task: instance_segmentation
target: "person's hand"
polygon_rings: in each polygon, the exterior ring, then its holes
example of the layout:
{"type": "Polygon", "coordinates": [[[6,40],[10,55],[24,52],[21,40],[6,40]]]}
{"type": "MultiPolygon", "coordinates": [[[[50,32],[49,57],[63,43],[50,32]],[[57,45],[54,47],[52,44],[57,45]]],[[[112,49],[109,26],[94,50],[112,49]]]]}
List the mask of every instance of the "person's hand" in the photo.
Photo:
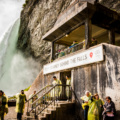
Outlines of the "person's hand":
{"type": "Polygon", "coordinates": [[[113,112],[106,112],[109,114],[113,114],[113,112]]]}
{"type": "Polygon", "coordinates": [[[102,105],[99,106],[102,107],[102,105]]]}

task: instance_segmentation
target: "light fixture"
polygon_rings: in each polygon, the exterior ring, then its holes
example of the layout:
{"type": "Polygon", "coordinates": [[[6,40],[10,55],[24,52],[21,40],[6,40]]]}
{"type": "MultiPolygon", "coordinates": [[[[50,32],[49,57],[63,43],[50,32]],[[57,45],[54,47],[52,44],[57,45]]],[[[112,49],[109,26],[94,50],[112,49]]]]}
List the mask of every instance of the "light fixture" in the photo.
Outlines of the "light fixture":
{"type": "Polygon", "coordinates": [[[68,37],[70,35],[66,34],[65,36],[68,37]]]}

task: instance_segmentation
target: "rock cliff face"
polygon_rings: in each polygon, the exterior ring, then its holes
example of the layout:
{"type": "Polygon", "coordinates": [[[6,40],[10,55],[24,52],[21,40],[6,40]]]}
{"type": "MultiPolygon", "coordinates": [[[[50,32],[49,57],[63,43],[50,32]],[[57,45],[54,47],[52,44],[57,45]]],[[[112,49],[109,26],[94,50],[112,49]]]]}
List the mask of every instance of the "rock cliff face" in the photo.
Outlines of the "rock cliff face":
{"type": "MultiPolygon", "coordinates": [[[[41,65],[46,64],[48,61],[49,63],[51,43],[46,42],[41,39],[43,35],[53,27],[59,15],[74,2],[78,0],[33,0],[29,0],[27,4],[21,13],[21,23],[19,32],[18,47],[18,48],[22,50],[27,54],[29,54],[33,56],[34,58],[39,60],[41,65]]],[[[38,75],[36,79],[33,83],[30,89],[27,94],[28,97],[33,91],[33,90],[37,90],[37,91],[44,86],[46,82],[49,83],[53,80],[52,79],[53,74],[45,80],[44,81],[43,72],[42,70],[39,75],[38,75]]],[[[119,0],[99,0],[100,3],[108,7],[109,8],[119,12],[120,14],[120,4],[119,0]]],[[[80,1],[87,1],[85,0],[79,0],[80,1]]],[[[94,0],[86,0],[88,1],[92,1],[94,0]]],[[[103,67],[103,73],[105,69],[103,67]]],[[[56,76],[58,75],[56,74],[55,74],[56,76]]],[[[80,86],[79,89],[81,89],[80,86]]],[[[102,90],[104,89],[103,87],[102,90]]],[[[101,69],[102,71],[102,68],[101,69]]],[[[106,75],[105,76],[106,78],[106,75]]],[[[94,84],[94,81],[93,82],[94,84]]]]}
{"type": "Polygon", "coordinates": [[[72,2],[74,0],[29,0],[25,7],[24,8],[21,13],[21,23],[19,32],[18,47],[19,48],[23,50],[26,54],[30,54],[36,58],[38,58],[39,59],[41,64],[44,64],[48,62],[49,60],[50,54],[51,44],[47,42],[41,40],[42,36],[49,30],[52,28],[57,19],[57,18],[61,12],[67,8],[72,2]]]}
{"type": "MultiPolygon", "coordinates": [[[[30,54],[31,55],[39,60],[41,65],[46,64],[48,61],[49,63],[50,53],[51,43],[47,42],[46,42],[41,39],[44,34],[52,28],[55,23],[57,19],[60,14],[61,13],[72,4],[75,2],[80,1],[88,1],[88,0],[26,0],[27,2],[27,3],[21,13],[21,23],[19,32],[18,47],[19,48],[25,52],[26,54],[30,54]]],[[[108,0],[110,1],[103,0],[99,0],[100,3],[106,6],[119,12],[120,12],[120,1],[118,0],[108,0]]],[[[88,2],[93,2],[95,0],[89,0],[90,1],[88,2]]]]}
{"type": "Polygon", "coordinates": [[[99,0],[99,2],[103,5],[104,5],[109,8],[114,10],[120,13],[120,1],[118,0],[99,0]]]}

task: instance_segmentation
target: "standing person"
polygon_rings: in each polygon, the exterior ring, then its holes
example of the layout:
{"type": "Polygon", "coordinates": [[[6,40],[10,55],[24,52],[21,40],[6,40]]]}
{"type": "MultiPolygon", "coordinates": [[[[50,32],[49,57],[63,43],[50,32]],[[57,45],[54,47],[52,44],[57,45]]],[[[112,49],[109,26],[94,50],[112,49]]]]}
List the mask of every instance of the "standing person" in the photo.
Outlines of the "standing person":
{"type": "Polygon", "coordinates": [[[79,43],[77,41],[73,41],[73,44],[68,48],[72,48],[71,52],[73,52],[77,51],[77,46],[75,46],[79,43]]]}
{"type": "MultiPolygon", "coordinates": [[[[31,105],[36,99],[37,101],[38,97],[36,94],[35,96],[36,92],[35,90],[31,96],[30,94],[30,98],[32,98],[31,101],[31,105]]],[[[34,104],[33,106],[32,104],[32,110],[34,108],[36,104],[34,104]]]]}
{"type": "Polygon", "coordinates": [[[24,90],[21,90],[21,93],[16,96],[17,100],[16,101],[16,108],[17,116],[17,120],[22,120],[22,116],[24,111],[25,105],[25,101],[27,101],[26,96],[24,93],[24,90]]]}
{"type": "MultiPolygon", "coordinates": [[[[60,96],[62,89],[62,87],[60,86],[56,86],[54,90],[52,90],[52,95],[51,93],[52,97],[54,97],[54,93],[55,91],[55,96],[57,101],[59,96],[60,96]]],[[[58,84],[59,85],[61,85],[62,84],[60,80],[58,80],[56,76],[53,76],[53,80],[52,85],[54,86],[58,84]]]]}
{"type": "Polygon", "coordinates": [[[65,53],[63,49],[61,50],[60,51],[58,57],[59,58],[66,55],[65,54],[65,53]]]}
{"type": "Polygon", "coordinates": [[[97,45],[97,40],[94,38],[92,38],[91,46],[93,46],[97,45]]]}
{"type": "Polygon", "coordinates": [[[5,96],[3,91],[1,89],[0,92],[0,120],[4,120],[4,116],[6,112],[7,114],[6,107],[7,103],[7,99],[6,96],[5,96]]]}
{"type": "Polygon", "coordinates": [[[67,100],[69,100],[71,96],[70,95],[70,87],[68,87],[71,86],[71,80],[69,76],[66,76],[66,81],[67,79],[66,84],[66,85],[70,85],[69,86],[66,86],[66,92],[67,100]]]}
{"type": "Polygon", "coordinates": [[[88,116],[88,120],[101,120],[102,115],[103,101],[100,99],[98,94],[96,94],[90,98],[92,99],[90,100],[89,101],[89,105],[88,116]]]}
{"type": "Polygon", "coordinates": [[[104,109],[103,114],[103,120],[114,120],[114,119],[116,112],[115,105],[111,98],[112,97],[107,96],[109,97],[106,97],[106,101],[104,105],[103,106],[104,109]]]}
{"type": "Polygon", "coordinates": [[[88,91],[86,91],[85,94],[86,95],[80,98],[83,100],[82,106],[84,110],[84,120],[89,120],[87,119],[88,117],[88,110],[89,108],[88,103],[91,98],[91,93],[88,91]]]}
{"type": "Polygon", "coordinates": [[[104,103],[103,100],[100,99],[98,94],[93,95],[95,96],[96,102],[98,106],[99,112],[99,120],[102,120],[102,116],[103,108],[104,103]]]}
{"type": "Polygon", "coordinates": [[[83,45],[83,49],[85,49],[86,46],[85,41],[85,40],[82,41],[83,45]]]}

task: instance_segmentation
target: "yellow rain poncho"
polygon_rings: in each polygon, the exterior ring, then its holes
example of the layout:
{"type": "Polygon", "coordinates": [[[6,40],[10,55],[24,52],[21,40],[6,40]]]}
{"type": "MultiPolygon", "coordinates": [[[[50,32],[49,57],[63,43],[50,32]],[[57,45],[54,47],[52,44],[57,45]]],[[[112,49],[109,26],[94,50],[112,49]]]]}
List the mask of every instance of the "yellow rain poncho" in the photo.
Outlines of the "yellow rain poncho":
{"type": "Polygon", "coordinates": [[[5,116],[8,112],[8,98],[4,93],[4,97],[6,97],[6,101],[5,110],[5,114],[4,114],[5,116]]]}
{"type": "Polygon", "coordinates": [[[75,46],[79,43],[77,42],[74,43],[69,47],[72,48],[71,52],[73,52],[77,51],[77,46],[75,46]]]}
{"type": "Polygon", "coordinates": [[[83,48],[85,48],[86,44],[85,45],[85,40],[83,40],[83,48]]]}
{"type": "MultiPolygon", "coordinates": [[[[66,96],[69,97],[70,97],[70,87],[68,86],[66,86],[66,96]]],[[[67,78],[66,85],[71,85],[71,81],[72,80],[68,79],[67,78]]]]}
{"type": "Polygon", "coordinates": [[[24,94],[19,94],[15,97],[17,98],[16,103],[16,112],[19,113],[23,113],[24,111],[25,105],[26,95],[24,94]]]}
{"type": "Polygon", "coordinates": [[[2,103],[0,106],[0,119],[3,115],[4,117],[8,112],[8,100],[6,96],[4,95],[3,94],[0,98],[2,103]],[[3,103],[4,103],[4,104],[3,105],[3,103]]]}
{"type": "MultiPolygon", "coordinates": [[[[54,97],[54,90],[55,92],[55,97],[59,97],[61,93],[62,89],[62,87],[60,86],[56,86],[55,89],[54,88],[51,92],[51,97],[54,97]]],[[[53,87],[54,86],[58,84],[61,85],[62,84],[60,80],[56,79],[58,80],[54,80],[52,83],[53,87]]]]}
{"type": "Polygon", "coordinates": [[[88,103],[85,103],[86,102],[88,102],[91,98],[91,93],[89,93],[89,97],[86,96],[86,95],[80,98],[84,101],[84,103],[82,103],[82,107],[84,110],[87,105],[88,107],[88,103]]]}
{"type": "MultiPolygon", "coordinates": [[[[31,95],[31,94],[29,98],[33,98],[30,100],[30,104],[32,104],[36,100],[38,99],[38,96],[34,94],[31,95]],[[34,95],[35,95],[35,96],[34,95]],[[34,97],[33,96],[34,96],[34,97]]],[[[36,103],[34,104],[31,107],[33,107],[34,108],[36,106],[36,103]]],[[[37,102],[38,103],[38,102],[37,102]]]]}
{"type": "Polygon", "coordinates": [[[89,103],[88,118],[88,120],[100,120],[100,118],[102,114],[102,107],[101,107],[103,104],[103,102],[100,98],[99,100],[93,99],[93,101],[90,100],[89,103]]]}

